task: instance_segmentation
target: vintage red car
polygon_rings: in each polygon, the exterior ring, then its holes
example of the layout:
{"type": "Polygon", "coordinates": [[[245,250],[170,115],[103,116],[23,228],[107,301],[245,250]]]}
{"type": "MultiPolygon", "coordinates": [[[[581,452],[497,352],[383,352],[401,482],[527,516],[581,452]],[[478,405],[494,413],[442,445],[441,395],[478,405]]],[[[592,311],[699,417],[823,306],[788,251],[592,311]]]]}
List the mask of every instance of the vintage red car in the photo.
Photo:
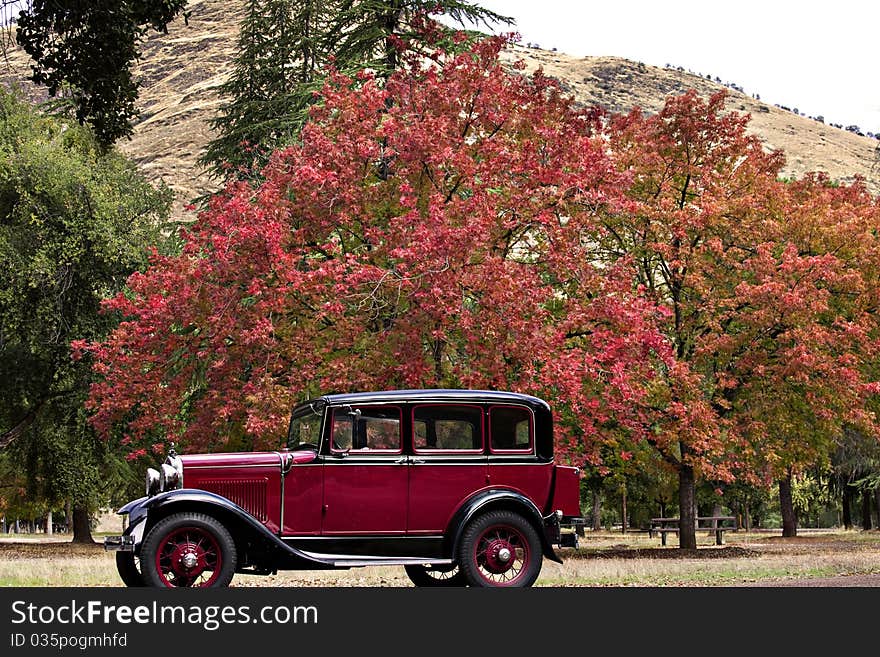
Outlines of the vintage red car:
{"type": "Polygon", "coordinates": [[[228,586],[235,573],[268,574],[287,569],[329,569],[379,565],[402,565],[413,583],[420,586],[531,586],[538,577],[544,557],[560,562],[553,545],[576,546],[577,534],[559,529],[580,519],[578,468],[554,464],[553,418],[549,404],[535,397],[507,392],[466,390],[401,390],[329,395],[307,401],[293,410],[285,446],[277,451],[180,455],[171,453],[159,470],[148,470],[146,496],[126,504],[118,512],[129,517],[124,534],[105,538],[105,549],[116,550],[119,575],[128,586],[228,586]]]}

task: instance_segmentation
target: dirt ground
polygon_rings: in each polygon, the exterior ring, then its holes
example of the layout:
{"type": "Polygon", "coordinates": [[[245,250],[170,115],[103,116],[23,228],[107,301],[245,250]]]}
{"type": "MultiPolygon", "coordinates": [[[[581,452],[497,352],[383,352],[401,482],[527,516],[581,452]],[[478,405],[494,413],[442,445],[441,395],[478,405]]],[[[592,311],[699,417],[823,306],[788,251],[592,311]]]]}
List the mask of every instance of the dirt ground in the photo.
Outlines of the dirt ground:
{"type": "MultiPolygon", "coordinates": [[[[740,569],[758,562],[810,565],[832,561],[845,565],[829,576],[827,569],[819,576],[806,575],[734,578],[720,585],[743,587],[880,587],[880,531],[858,533],[814,533],[791,538],[769,535],[732,535],[722,547],[704,543],[696,550],[682,550],[674,546],[661,547],[646,537],[627,535],[625,544],[620,536],[590,537],[583,539],[579,550],[563,549],[559,551],[564,563],[559,565],[547,560],[537,585],[556,586],[580,586],[578,577],[595,578],[595,573],[610,573],[602,584],[584,584],[588,586],[662,586],[669,585],[662,575],[667,568],[697,572],[718,568],[740,569]],[[635,585],[622,574],[634,568],[643,575],[635,585]],[[650,575],[658,572],[657,584],[651,584],[650,575]]],[[[112,553],[105,552],[101,543],[83,545],[70,543],[68,537],[18,539],[13,536],[0,536],[0,566],[17,562],[25,569],[40,564],[63,570],[71,564],[82,563],[107,571],[107,579],[94,585],[117,585],[112,553]]],[[[402,568],[375,567],[333,571],[286,571],[266,577],[236,575],[232,586],[321,587],[412,587],[402,568]]],[[[696,586],[717,585],[710,576],[672,584],[678,586],[696,586]]],[[[4,584],[0,568],[0,587],[4,584]]]]}

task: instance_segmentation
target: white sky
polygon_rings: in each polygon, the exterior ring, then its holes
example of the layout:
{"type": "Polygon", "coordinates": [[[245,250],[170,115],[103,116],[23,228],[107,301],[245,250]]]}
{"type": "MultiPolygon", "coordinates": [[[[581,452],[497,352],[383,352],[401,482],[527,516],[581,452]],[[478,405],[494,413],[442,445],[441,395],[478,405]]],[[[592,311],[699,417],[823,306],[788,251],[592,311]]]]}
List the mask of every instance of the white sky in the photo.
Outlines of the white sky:
{"type": "Polygon", "coordinates": [[[795,109],[808,116],[823,115],[827,123],[860,126],[864,132],[880,133],[880,87],[877,83],[878,47],[880,40],[880,3],[876,0],[805,0],[795,1],[765,0],[598,0],[473,0],[485,8],[513,17],[523,45],[530,42],[576,56],[617,56],[662,67],[668,64],[737,84],[749,95],[759,94],[762,101],[795,109]]]}
{"type": "Polygon", "coordinates": [[[880,88],[877,83],[878,47],[880,40],[880,3],[875,0],[854,0],[782,2],[775,0],[736,0],[730,3],[707,0],[474,0],[483,7],[514,18],[523,45],[530,43],[576,56],[617,56],[661,67],[670,64],[739,85],[749,95],[759,94],[763,102],[783,105],[810,116],[823,115],[826,122],[860,126],[864,132],[880,133],[880,88]]]}

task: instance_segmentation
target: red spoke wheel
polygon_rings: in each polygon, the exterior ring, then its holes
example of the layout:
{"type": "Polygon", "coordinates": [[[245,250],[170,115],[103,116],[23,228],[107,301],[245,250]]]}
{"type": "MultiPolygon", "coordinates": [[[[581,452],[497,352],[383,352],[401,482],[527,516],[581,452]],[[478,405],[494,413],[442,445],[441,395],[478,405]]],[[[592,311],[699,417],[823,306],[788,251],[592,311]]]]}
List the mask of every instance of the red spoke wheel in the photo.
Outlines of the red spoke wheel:
{"type": "Polygon", "coordinates": [[[146,583],[158,587],[223,587],[228,585],[235,571],[236,553],[234,541],[223,525],[213,517],[197,513],[179,513],[164,519],[155,525],[145,537],[141,552],[141,564],[142,574],[146,583]]]}
{"type": "Polygon", "coordinates": [[[493,511],[480,516],[471,522],[464,531],[459,547],[459,561],[463,573],[471,586],[490,587],[527,587],[532,585],[539,575],[543,559],[540,538],[532,525],[519,514],[508,511],[493,511]]]}
{"type": "Polygon", "coordinates": [[[432,565],[407,565],[404,567],[407,575],[413,584],[419,587],[459,587],[467,585],[467,581],[464,575],[456,564],[431,566],[432,565]]]}

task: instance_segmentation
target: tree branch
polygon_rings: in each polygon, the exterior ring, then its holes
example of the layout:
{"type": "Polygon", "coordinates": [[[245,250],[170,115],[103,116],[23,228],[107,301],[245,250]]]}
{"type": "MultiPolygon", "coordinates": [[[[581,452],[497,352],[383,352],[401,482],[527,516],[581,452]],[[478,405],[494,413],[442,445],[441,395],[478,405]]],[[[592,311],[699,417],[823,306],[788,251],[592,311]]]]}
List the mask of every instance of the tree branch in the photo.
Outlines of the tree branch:
{"type": "Polygon", "coordinates": [[[40,411],[44,407],[49,398],[42,400],[39,404],[30,411],[11,429],[0,435],[0,450],[4,449],[18,438],[32,425],[40,411]]]}

